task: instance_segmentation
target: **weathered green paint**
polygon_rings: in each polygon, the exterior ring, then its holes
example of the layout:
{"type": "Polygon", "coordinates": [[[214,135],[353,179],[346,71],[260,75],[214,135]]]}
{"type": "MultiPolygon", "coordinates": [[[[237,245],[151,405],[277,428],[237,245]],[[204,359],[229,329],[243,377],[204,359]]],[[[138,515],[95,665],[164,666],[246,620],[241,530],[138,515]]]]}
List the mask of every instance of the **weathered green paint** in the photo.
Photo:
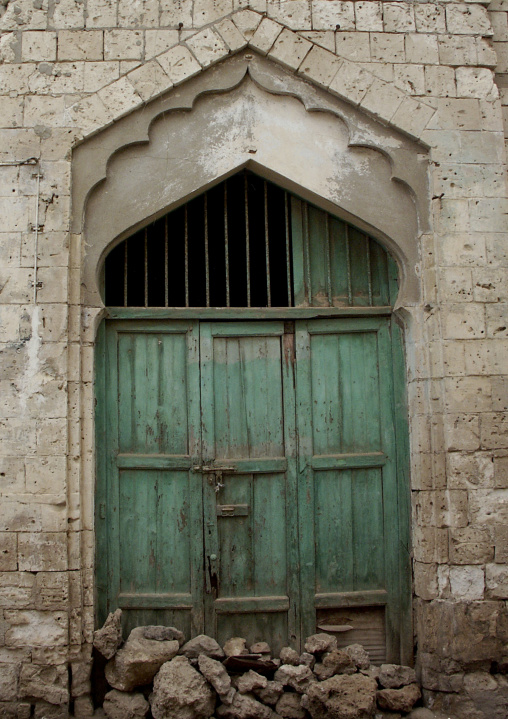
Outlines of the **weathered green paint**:
{"type": "Polygon", "coordinates": [[[107,321],[99,336],[98,409],[99,480],[97,497],[99,622],[116,606],[123,606],[128,628],[142,622],[170,622],[190,633],[209,632],[221,641],[239,633],[251,642],[268,638],[275,649],[289,642],[298,647],[301,638],[316,631],[316,613],[341,607],[378,606],[385,612],[387,659],[407,658],[408,622],[407,490],[404,485],[405,433],[403,394],[400,390],[400,337],[388,318],[376,317],[317,320],[235,322],[107,321]]]}

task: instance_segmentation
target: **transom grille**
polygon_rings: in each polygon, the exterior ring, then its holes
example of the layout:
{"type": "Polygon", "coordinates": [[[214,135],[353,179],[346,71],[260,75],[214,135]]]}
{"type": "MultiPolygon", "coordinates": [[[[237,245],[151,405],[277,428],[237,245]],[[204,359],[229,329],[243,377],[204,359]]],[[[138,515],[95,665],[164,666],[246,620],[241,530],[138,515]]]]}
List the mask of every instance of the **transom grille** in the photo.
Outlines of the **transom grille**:
{"type": "Polygon", "coordinates": [[[105,301],[108,306],[197,308],[208,307],[302,307],[387,306],[393,303],[397,272],[395,263],[377,242],[355,228],[248,171],[241,171],[124,240],[111,251],[105,261],[105,301]]]}

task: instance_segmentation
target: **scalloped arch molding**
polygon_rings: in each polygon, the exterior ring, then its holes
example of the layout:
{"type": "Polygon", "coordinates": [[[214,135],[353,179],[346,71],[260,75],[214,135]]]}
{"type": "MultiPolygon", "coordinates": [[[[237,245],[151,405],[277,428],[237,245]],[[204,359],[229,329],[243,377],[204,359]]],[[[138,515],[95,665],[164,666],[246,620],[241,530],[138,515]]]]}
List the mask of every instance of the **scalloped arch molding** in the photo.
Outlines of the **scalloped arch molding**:
{"type": "Polygon", "coordinates": [[[289,72],[276,63],[249,51],[233,56],[134,111],[79,145],[73,155],[73,233],[82,234],[84,242],[83,299],[88,306],[103,306],[99,291],[99,277],[102,260],[109,249],[127,235],[246,165],[313,203],[361,227],[380,240],[397,259],[402,280],[398,306],[412,305],[419,300],[419,235],[427,230],[429,206],[427,153],[423,146],[340,99],[289,72]]]}

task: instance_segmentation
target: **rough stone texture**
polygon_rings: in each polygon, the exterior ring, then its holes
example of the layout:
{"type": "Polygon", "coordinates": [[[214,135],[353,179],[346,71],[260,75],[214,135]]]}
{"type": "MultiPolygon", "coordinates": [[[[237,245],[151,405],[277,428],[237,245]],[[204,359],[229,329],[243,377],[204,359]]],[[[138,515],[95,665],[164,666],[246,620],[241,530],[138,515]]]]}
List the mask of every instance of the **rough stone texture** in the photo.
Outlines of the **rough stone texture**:
{"type": "Polygon", "coordinates": [[[161,666],[176,655],[180,646],[178,640],[154,640],[146,639],[144,635],[144,627],[139,627],[132,630],[125,644],[107,664],[105,670],[106,678],[109,684],[116,689],[128,692],[139,686],[145,685],[151,682],[161,666]]]}
{"type": "Polygon", "coordinates": [[[262,703],[274,706],[277,702],[284,690],[284,687],[282,683],[277,681],[268,681],[265,687],[261,687],[253,691],[262,703]]]}
{"type": "Polygon", "coordinates": [[[256,691],[267,687],[268,682],[267,678],[252,670],[250,670],[238,678],[237,685],[238,691],[242,694],[253,692],[258,692],[256,691]]]}
{"type": "Polygon", "coordinates": [[[327,719],[331,717],[335,719],[368,719],[373,716],[375,707],[377,683],[371,678],[358,674],[352,676],[344,675],[338,675],[319,683],[312,684],[308,690],[302,701],[302,705],[311,715],[312,719],[327,719]]]}
{"type": "Polygon", "coordinates": [[[188,659],[183,656],[178,656],[162,665],[154,680],[154,690],[149,702],[154,719],[206,719],[213,714],[215,706],[215,694],[203,676],[192,667],[188,659]]]}
{"type": "Polygon", "coordinates": [[[310,667],[312,670],[315,665],[316,661],[316,660],[315,656],[307,652],[303,652],[300,656],[299,661],[300,664],[303,664],[310,667]]]}
{"type": "Polygon", "coordinates": [[[384,688],[397,688],[417,682],[416,673],[412,668],[391,664],[384,664],[380,666],[379,679],[380,685],[384,688]]]}
{"type": "Polygon", "coordinates": [[[148,626],[143,627],[143,638],[148,640],[165,641],[177,640],[181,647],[185,642],[184,633],[173,627],[157,626],[148,625],[148,626]]]}
{"type": "Polygon", "coordinates": [[[270,645],[266,642],[255,642],[249,649],[250,653],[257,654],[262,654],[271,655],[271,650],[270,645]]]}
{"type": "Polygon", "coordinates": [[[228,640],[223,647],[224,653],[227,656],[225,657],[238,656],[248,653],[247,644],[244,638],[235,637],[228,640]]]}
{"type": "Polygon", "coordinates": [[[420,690],[417,684],[410,684],[399,689],[383,689],[377,692],[376,698],[378,703],[381,708],[391,711],[396,711],[409,712],[421,696],[420,690]]]}
{"type": "Polygon", "coordinates": [[[357,668],[355,663],[349,654],[341,650],[333,650],[335,651],[325,653],[322,657],[321,662],[315,664],[313,671],[319,680],[325,680],[336,674],[351,674],[355,672],[357,668]]]}
{"type": "Polygon", "coordinates": [[[290,687],[295,691],[299,693],[304,693],[312,682],[315,681],[312,671],[305,665],[294,666],[290,665],[282,665],[275,673],[274,680],[281,683],[284,686],[290,687]]]}
{"type": "Polygon", "coordinates": [[[284,693],[280,698],[275,706],[275,710],[277,714],[288,719],[305,719],[306,713],[301,704],[301,695],[294,693],[284,693]]]}
{"type": "Polygon", "coordinates": [[[331,635],[322,633],[308,637],[305,643],[305,651],[311,654],[321,654],[332,651],[337,649],[337,639],[331,635]]]}
{"type": "Polygon", "coordinates": [[[112,690],[105,695],[103,706],[104,711],[108,719],[143,719],[147,714],[150,708],[149,704],[141,693],[129,692],[121,692],[116,690],[112,690]]]}
{"type": "MultiPolygon", "coordinates": [[[[276,719],[277,715],[268,707],[256,700],[252,695],[236,693],[231,705],[227,706],[223,704],[216,708],[216,716],[225,719],[276,719]]],[[[159,719],[159,717],[154,718],[159,719]]]]}
{"type": "Polygon", "coordinates": [[[122,642],[122,631],[121,622],[122,610],[118,609],[113,613],[109,614],[102,628],[94,632],[93,639],[94,647],[107,659],[111,659],[115,654],[122,642]]]}
{"type": "Polygon", "coordinates": [[[225,655],[223,650],[215,640],[205,635],[198,635],[183,645],[180,650],[180,653],[190,659],[197,659],[202,654],[211,658],[218,659],[223,659],[225,655]]]}
{"type": "Polygon", "coordinates": [[[282,664],[297,665],[300,663],[300,657],[298,653],[293,649],[289,647],[283,647],[280,652],[279,656],[281,660],[282,664]]]}
{"type": "Polygon", "coordinates": [[[368,669],[370,665],[370,659],[368,654],[362,646],[358,644],[353,644],[345,647],[343,651],[347,654],[358,669],[368,669]]]}
{"type": "Polygon", "coordinates": [[[206,679],[220,696],[228,694],[231,688],[231,679],[221,662],[213,659],[202,654],[198,658],[198,666],[200,671],[206,679]]]}

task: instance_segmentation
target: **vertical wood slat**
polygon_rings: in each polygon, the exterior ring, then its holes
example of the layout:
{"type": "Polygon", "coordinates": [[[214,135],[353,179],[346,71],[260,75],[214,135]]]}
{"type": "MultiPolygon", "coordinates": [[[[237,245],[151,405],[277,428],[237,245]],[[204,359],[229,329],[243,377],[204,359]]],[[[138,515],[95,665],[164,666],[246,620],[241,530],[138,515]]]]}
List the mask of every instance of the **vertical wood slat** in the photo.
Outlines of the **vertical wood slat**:
{"type": "Polygon", "coordinates": [[[250,246],[249,223],[248,193],[248,180],[246,172],[244,175],[244,196],[245,218],[246,246],[246,273],[247,295],[247,307],[251,306],[250,276],[250,246]]]}
{"type": "Polygon", "coordinates": [[[128,244],[129,240],[127,239],[124,244],[124,306],[127,307],[128,305],[128,244]]]}
{"type": "Polygon", "coordinates": [[[148,230],[149,229],[145,228],[144,235],[144,304],[145,308],[148,307],[148,230]]]}
{"type": "Polygon", "coordinates": [[[290,234],[289,222],[288,193],[285,191],[284,196],[285,230],[286,252],[286,262],[287,284],[287,303],[288,307],[292,306],[292,289],[291,266],[291,257],[290,234]]]}
{"type": "Polygon", "coordinates": [[[368,292],[368,301],[369,307],[373,305],[372,277],[371,258],[371,242],[370,238],[366,235],[366,246],[367,268],[368,292]]]}
{"type": "Polygon", "coordinates": [[[184,208],[184,239],[185,261],[185,306],[189,308],[189,268],[188,245],[188,208],[187,203],[184,208]]]}
{"type": "Polygon", "coordinates": [[[306,278],[306,287],[305,289],[307,305],[312,306],[312,283],[310,259],[310,253],[309,222],[308,203],[303,202],[303,219],[304,259],[306,278]]]}
{"type": "Polygon", "coordinates": [[[345,224],[345,235],[346,247],[347,269],[348,297],[348,303],[351,307],[353,303],[352,296],[351,268],[350,248],[349,235],[349,228],[347,224],[345,224]]]}
{"type": "Polygon", "coordinates": [[[210,307],[210,286],[209,263],[209,255],[208,232],[208,196],[205,191],[204,198],[204,232],[205,254],[205,272],[206,294],[206,307],[210,307]]]}
{"type": "Polygon", "coordinates": [[[225,263],[226,285],[226,306],[230,308],[230,287],[229,264],[229,239],[228,216],[228,208],[227,185],[227,180],[224,184],[224,229],[225,251],[225,263]]]}
{"type": "Polygon", "coordinates": [[[169,268],[168,264],[169,258],[168,231],[168,217],[167,214],[165,218],[164,235],[164,239],[165,243],[164,250],[165,258],[164,262],[165,292],[165,307],[168,307],[169,303],[169,268]]]}
{"type": "Polygon", "coordinates": [[[330,224],[329,217],[328,213],[325,213],[325,222],[326,244],[326,263],[327,273],[326,271],[327,281],[328,303],[330,307],[332,307],[333,301],[332,285],[331,268],[331,259],[330,236],[330,224]]]}
{"type": "Polygon", "coordinates": [[[265,242],[266,273],[267,293],[267,303],[268,307],[271,307],[271,287],[270,268],[269,245],[268,211],[268,206],[267,183],[265,179],[264,184],[264,220],[265,242]]]}

